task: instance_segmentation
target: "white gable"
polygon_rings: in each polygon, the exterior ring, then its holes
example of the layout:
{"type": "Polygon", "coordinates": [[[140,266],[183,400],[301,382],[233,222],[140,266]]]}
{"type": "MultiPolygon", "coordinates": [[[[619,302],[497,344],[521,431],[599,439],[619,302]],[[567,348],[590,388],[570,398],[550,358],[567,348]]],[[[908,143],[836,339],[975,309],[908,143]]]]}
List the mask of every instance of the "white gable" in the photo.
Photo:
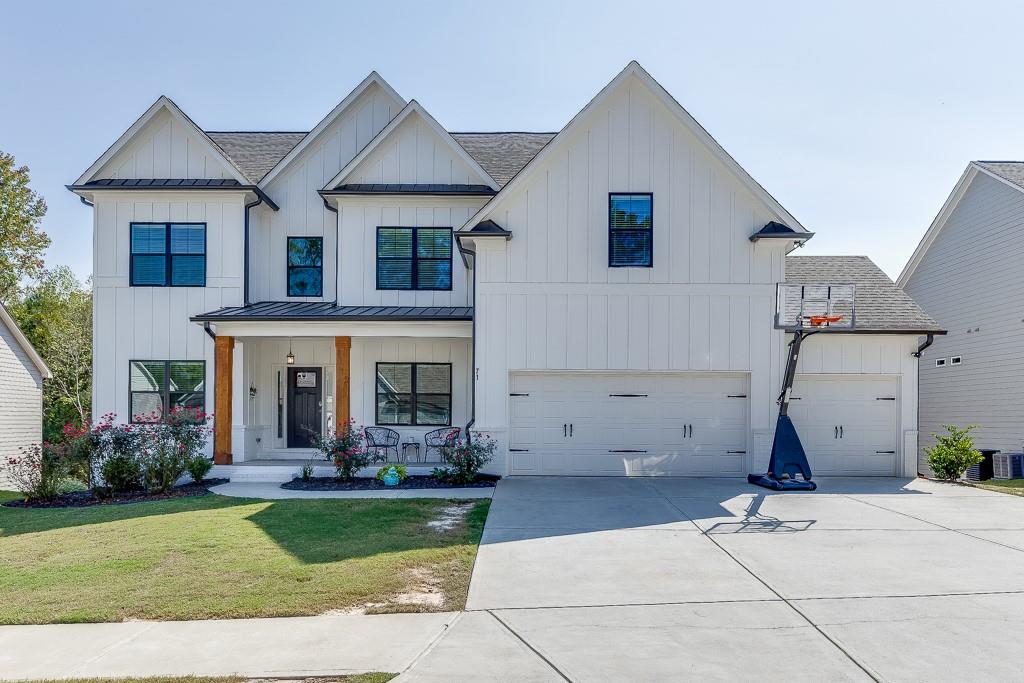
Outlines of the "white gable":
{"type": "Polygon", "coordinates": [[[167,98],[161,97],[85,173],[79,178],[76,185],[99,179],[235,179],[244,184],[250,183],[208,137],[167,98]]]}
{"type": "Polygon", "coordinates": [[[381,183],[446,184],[482,184],[497,189],[496,184],[479,165],[419,104],[413,101],[383,130],[381,134],[332,179],[324,188],[331,189],[340,184],[381,183]]]}

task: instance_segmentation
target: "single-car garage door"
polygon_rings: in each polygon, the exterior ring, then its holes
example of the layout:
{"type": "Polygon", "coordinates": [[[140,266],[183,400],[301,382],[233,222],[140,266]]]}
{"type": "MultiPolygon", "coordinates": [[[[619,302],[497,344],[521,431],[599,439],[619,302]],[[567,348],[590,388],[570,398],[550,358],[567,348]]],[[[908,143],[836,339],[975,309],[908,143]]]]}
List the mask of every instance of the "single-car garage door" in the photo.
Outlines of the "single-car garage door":
{"type": "Polygon", "coordinates": [[[747,376],[743,374],[710,373],[706,374],[638,373],[521,373],[512,375],[510,397],[511,425],[510,454],[512,474],[557,475],[658,475],[737,476],[745,474],[748,426],[747,376]]]}
{"type": "Polygon", "coordinates": [[[875,376],[815,377],[806,375],[795,378],[790,414],[799,434],[814,476],[892,476],[896,473],[898,384],[895,377],[875,376]]]}

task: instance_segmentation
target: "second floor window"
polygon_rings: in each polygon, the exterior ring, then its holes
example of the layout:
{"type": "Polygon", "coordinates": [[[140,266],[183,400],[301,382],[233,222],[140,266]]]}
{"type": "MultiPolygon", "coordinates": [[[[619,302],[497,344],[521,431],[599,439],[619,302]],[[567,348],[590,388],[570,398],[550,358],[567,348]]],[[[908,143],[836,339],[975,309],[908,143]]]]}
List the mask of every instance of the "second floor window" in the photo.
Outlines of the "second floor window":
{"type": "Polygon", "coordinates": [[[323,237],[289,237],[287,241],[287,283],[288,297],[321,297],[322,291],[323,237]]]}
{"type": "Polygon", "coordinates": [[[451,228],[377,227],[377,290],[450,290],[452,286],[452,233],[451,228]]]}
{"type": "Polygon", "coordinates": [[[609,267],[653,267],[653,213],[652,209],[653,197],[652,193],[610,193],[609,198],[609,267]]]}
{"type": "Polygon", "coordinates": [[[206,223],[131,223],[130,286],[173,286],[204,287],[206,283],[206,223]]]}

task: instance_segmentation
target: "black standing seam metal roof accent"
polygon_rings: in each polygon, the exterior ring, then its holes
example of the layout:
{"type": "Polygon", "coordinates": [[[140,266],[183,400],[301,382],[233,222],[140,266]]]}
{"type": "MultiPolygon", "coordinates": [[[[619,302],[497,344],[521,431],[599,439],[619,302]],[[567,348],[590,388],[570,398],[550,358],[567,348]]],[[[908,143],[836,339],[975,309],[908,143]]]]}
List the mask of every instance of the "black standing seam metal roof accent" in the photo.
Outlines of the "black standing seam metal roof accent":
{"type": "Polygon", "coordinates": [[[771,221],[764,226],[757,232],[750,236],[750,241],[755,242],[761,239],[772,238],[800,240],[806,240],[812,238],[815,233],[798,231],[784,224],[775,221],[771,221]]]}
{"type": "Polygon", "coordinates": [[[324,190],[320,194],[329,195],[352,194],[424,194],[447,195],[473,195],[492,196],[497,192],[488,185],[470,184],[424,184],[402,183],[380,183],[364,184],[341,184],[331,190],[324,190]]]}
{"type": "Polygon", "coordinates": [[[256,184],[250,185],[243,184],[235,179],[100,179],[77,185],[66,185],[67,189],[73,192],[103,190],[111,189],[118,190],[162,191],[173,190],[198,191],[235,190],[253,192],[275,211],[279,209],[278,205],[260,188],[256,184]]]}
{"type": "Polygon", "coordinates": [[[472,237],[489,236],[503,237],[507,240],[512,238],[512,233],[501,226],[492,220],[488,219],[480,222],[471,229],[467,230],[457,231],[455,234],[456,238],[474,236],[472,237]]]}
{"type": "Polygon", "coordinates": [[[193,322],[298,321],[469,321],[473,318],[473,307],[414,307],[392,306],[340,306],[330,302],[262,302],[240,307],[227,307],[190,317],[193,322]]]}

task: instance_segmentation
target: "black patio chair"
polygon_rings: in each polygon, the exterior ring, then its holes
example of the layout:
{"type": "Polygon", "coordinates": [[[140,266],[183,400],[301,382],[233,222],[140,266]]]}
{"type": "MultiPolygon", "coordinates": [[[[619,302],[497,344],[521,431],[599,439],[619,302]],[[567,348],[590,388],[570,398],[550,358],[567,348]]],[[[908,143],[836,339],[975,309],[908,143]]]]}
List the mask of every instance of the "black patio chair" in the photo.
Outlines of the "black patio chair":
{"type": "Polygon", "coordinates": [[[456,444],[459,439],[461,433],[461,429],[457,427],[445,427],[425,433],[425,460],[430,463],[430,453],[432,449],[437,453],[441,462],[447,462],[448,451],[456,444]]]}
{"type": "Polygon", "coordinates": [[[375,462],[379,462],[388,463],[389,452],[394,452],[396,462],[400,462],[398,446],[400,438],[400,433],[390,428],[382,427],[366,427],[364,430],[366,441],[366,448],[375,462]]]}

